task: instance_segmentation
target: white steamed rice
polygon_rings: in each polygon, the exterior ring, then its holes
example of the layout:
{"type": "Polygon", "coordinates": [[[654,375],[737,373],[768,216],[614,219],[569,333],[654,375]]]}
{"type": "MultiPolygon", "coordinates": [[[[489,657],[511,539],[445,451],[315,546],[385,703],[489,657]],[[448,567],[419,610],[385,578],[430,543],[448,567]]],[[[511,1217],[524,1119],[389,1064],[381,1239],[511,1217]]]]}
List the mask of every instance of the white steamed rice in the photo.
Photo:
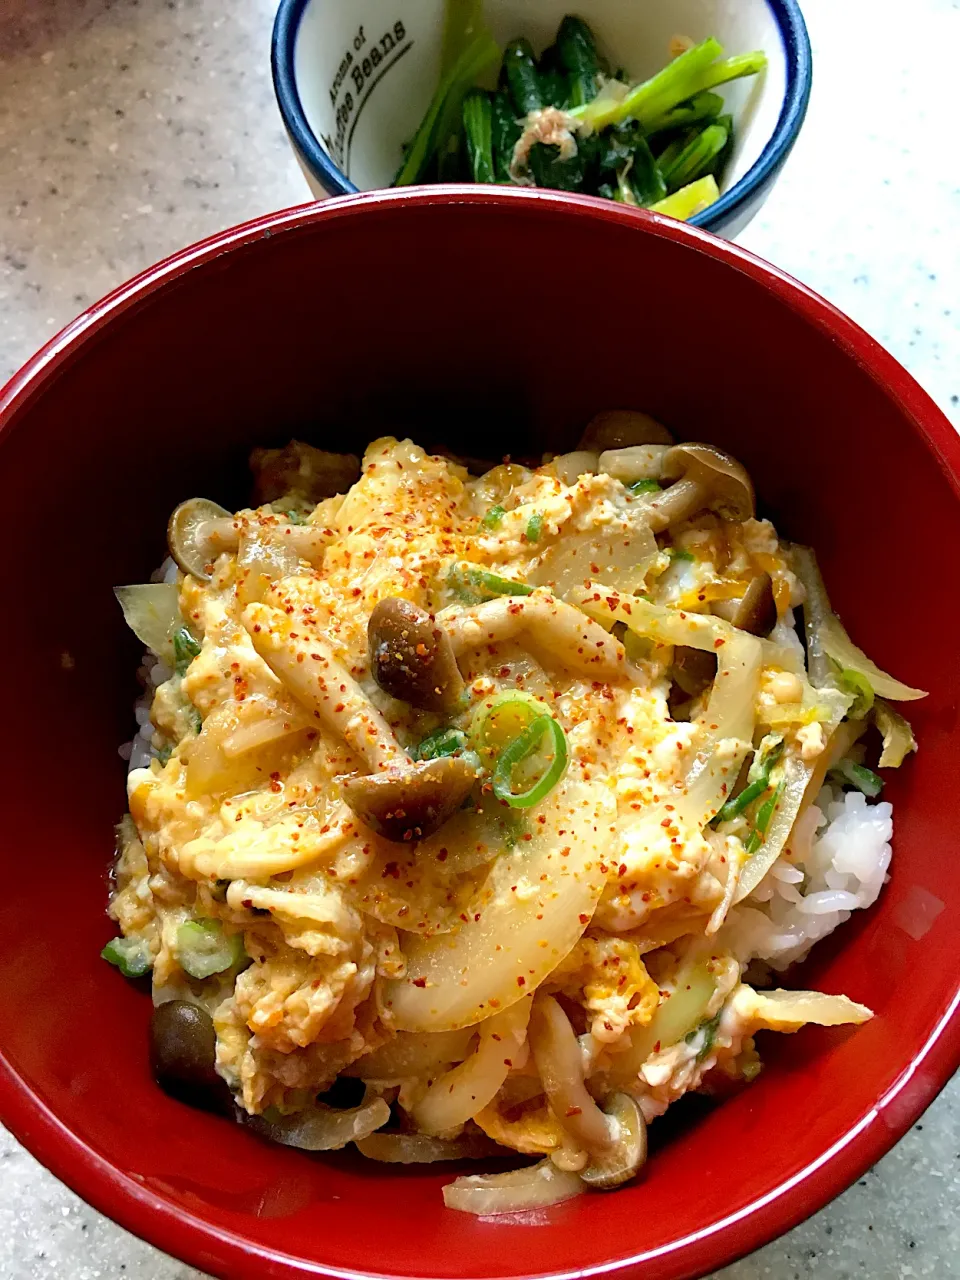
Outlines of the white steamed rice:
{"type": "Polygon", "coordinates": [[[891,857],[892,805],[886,802],[869,805],[862,794],[824,786],[815,804],[803,815],[790,845],[755,891],[730,917],[740,947],[779,971],[804,958],[814,944],[850,918],[852,911],[873,906],[886,879],[891,857]]]}

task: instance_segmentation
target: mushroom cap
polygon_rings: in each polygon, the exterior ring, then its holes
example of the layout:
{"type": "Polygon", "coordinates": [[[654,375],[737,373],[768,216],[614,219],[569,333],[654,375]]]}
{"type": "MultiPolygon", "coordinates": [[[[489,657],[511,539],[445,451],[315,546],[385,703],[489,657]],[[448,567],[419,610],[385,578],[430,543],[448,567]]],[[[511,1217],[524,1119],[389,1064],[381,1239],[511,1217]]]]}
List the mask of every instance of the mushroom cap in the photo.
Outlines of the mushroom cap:
{"type": "Polygon", "coordinates": [[[619,1092],[611,1095],[605,1103],[604,1112],[616,1122],[617,1138],[610,1150],[594,1154],[590,1162],[580,1173],[580,1178],[594,1190],[613,1190],[635,1177],[645,1162],[647,1154],[647,1139],[646,1124],[637,1100],[625,1093],[619,1092]]]}
{"type": "Polygon", "coordinates": [[[694,442],[672,446],[663,457],[661,478],[672,483],[683,479],[700,484],[713,495],[705,504],[724,516],[741,522],[755,515],[755,494],[751,479],[744,466],[730,455],[712,445],[694,442]]]}
{"type": "Polygon", "coordinates": [[[633,410],[615,409],[601,412],[594,416],[585,429],[578,446],[578,450],[589,450],[598,452],[645,444],[673,445],[673,437],[663,425],[645,413],[633,410]]]}
{"type": "Polygon", "coordinates": [[[173,512],[168,522],[167,537],[170,554],[182,571],[204,581],[211,578],[210,565],[216,555],[205,538],[206,529],[214,522],[233,519],[231,513],[211,500],[200,498],[191,498],[181,503],[173,512]]]}
{"type": "Polygon", "coordinates": [[[402,597],[389,597],[379,601],[372,611],[368,624],[368,641],[371,670],[376,683],[388,694],[417,708],[437,712],[451,711],[457,707],[464,687],[450,638],[427,611],[402,597]]]}
{"type": "Polygon", "coordinates": [[[405,843],[427,838],[453,816],[470,793],[476,778],[476,771],[468,761],[459,757],[441,757],[433,760],[410,763],[390,768],[380,773],[349,778],[343,782],[344,800],[364,823],[387,840],[405,843]]]}

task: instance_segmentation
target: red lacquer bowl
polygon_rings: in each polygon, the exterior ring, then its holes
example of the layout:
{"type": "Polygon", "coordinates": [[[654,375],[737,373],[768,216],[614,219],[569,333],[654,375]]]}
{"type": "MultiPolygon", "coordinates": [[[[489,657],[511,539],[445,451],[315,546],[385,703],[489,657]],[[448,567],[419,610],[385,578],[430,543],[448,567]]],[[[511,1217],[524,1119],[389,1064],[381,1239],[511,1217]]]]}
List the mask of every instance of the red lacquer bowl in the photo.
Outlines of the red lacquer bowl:
{"type": "Polygon", "coordinates": [[[960,605],[952,567],[960,536],[960,445],[948,423],[904,371],[856,326],[810,292],[737,248],[680,224],[580,198],[471,188],[372,195],[278,214],[225,233],[152,269],[84,314],[36,356],[0,396],[0,544],[4,552],[3,795],[0,985],[0,1118],[58,1175],[101,1210],[173,1254],[228,1278],[297,1276],[516,1277],[624,1272],[650,1280],[698,1276],[786,1230],[846,1187],[902,1135],[958,1066],[960,961],[960,789],[957,785],[960,605]],[[322,1159],[263,1144],[236,1125],[171,1102],[151,1083],[145,1047],[150,1001],[97,957],[112,930],[104,913],[113,824],[125,805],[118,743],[131,735],[138,645],[124,630],[111,587],[144,578],[162,557],[165,520],[176,501],[196,493],[240,503],[247,447],[300,436],[334,448],[357,448],[388,423],[470,454],[567,448],[596,409],[643,407],[685,436],[719,442],[744,460],[784,534],[815,543],[836,602],[852,632],[880,664],[933,692],[912,710],[922,751],[888,783],[897,814],[893,876],[878,905],[814,953],[801,981],[870,1004],[879,1015],[865,1027],[765,1037],[768,1069],[751,1089],[671,1131],[637,1186],[546,1210],[527,1222],[481,1222],[443,1209],[439,1188],[450,1172],[390,1170],[347,1156],[322,1159]]]}

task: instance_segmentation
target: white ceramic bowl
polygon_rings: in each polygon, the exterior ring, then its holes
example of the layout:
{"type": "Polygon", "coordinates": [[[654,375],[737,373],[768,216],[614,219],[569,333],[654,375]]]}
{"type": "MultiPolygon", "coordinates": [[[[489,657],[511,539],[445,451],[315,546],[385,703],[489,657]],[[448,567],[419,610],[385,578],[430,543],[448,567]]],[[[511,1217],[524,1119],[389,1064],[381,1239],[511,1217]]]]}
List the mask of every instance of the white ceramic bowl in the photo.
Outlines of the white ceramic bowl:
{"type": "MultiPolygon", "coordinates": [[[[438,82],[445,0],[281,0],[273,36],[273,73],[278,102],[294,151],[316,198],[389,186],[400,164],[403,144],[414,135],[438,82]]],[[[516,36],[527,35],[538,52],[552,41],[563,14],[574,10],[590,23],[613,66],[624,66],[633,78],[646,78],[667,62],[669,38],[679,33],[699,41],[713,34],[730,54],[764,49],[770,62],[764,74],[727,85],[720,90],[736,120],[736,146],[726,171],[720,200],[691,221],[730,238],[737,234],[756,213],[776,179],[802,125],[811,85],[810,47],[797,0],[578,0],[487,0],[485,12],[495,38],[503,45],[516,36]]]]}

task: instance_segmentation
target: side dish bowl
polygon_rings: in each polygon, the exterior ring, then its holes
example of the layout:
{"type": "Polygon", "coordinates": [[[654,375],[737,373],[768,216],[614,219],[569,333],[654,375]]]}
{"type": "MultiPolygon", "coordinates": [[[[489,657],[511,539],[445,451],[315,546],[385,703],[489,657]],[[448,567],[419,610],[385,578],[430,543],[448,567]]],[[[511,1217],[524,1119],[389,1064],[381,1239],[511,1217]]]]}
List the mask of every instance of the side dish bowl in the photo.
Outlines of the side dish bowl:
{"type": "Polygon", "coordinates": [[[370,195],[278,213],[223,233],[154,267],[81,315],[0,391],[0,536],[6,549],[8,624],[0,677],[5,718],[0,1053],[0,1119],[58,1176],[123,1225],[207,1272],[229,1277],[557,1277],[622,1273],[657,1280],[697,1277],[766,1242],[839,1194],[907,1130],[960,1063],[960,793],[953,782],[960,751],[959,604],[936,553],[960,539],[960,441],[932,402],[893,359],[831,305],[749,254],[677,222],[582,198],[474,187],[370,195]],[[386,427],[442,442],[465,454],[564,450],[595,411],[613,405],[641,407],[686,436],[718,443],[744,461],[784,535],[816,544],[837,610],[878,663],[909,675],[932,692],[914,711],[920,755],[888,782],[896,816],[892,877],[877,905],[814,952],[792,983],[847,994],[877,1011],[867,1026],[765,1038],[761,1079],[722,1105],[655,1122],[646,1177],[625,1190],[493,1222],[445,1211],[439,1189],[451,1170],[377,1168],[342,1153],[329,1160],[262,1143],[240,1126],[171,1101],[151,1081],[145,1048],[151,1001],[98,957],[114,928],[104,915],[113,826],[125,807],[119,743],[129,738],[138,644],[125,630],[112,586],[141,579],[162,559],[165,516],[182,497],[199,491],[230,505],[241,500],[248,447],[302,438],[327,448],[358,447],[386,427]],[[587,323],[570,299],[596,296],[596,280],[616,280],[618,298],[637,298],[628,322],[587,323]],[[509,283],[533,279],[521,305],[510,305],[509,283]],[[550,318],[574,314],[565,331],[544,342],[550,318]],[[705,298],[714,300],[707,324],[689,324],[705,298]],[[71,564],[64,564],[63,523],[71,523],[71,564]],[[563,261],[564,271],[530,273],[542,261],[563,261]]]}
{"type": "MultiPolygon", "coordinates": [[[[438,82],[445,0],[404,0],[386,12],[372,0],[347,5],[318,0],[281,0],[274,27],[272,58],[275,91],[290,143],[313,193],[318,199],[389,186],[402,161],[404,145],[414,136],[438,82]]],[[[563,15],[573,11],[590,23],[613,66],[624,66],[635,79],[652,75],[667,62],[669,40],[678,33],[698,41],[714,35],[731,55],[758,49],[766,53],[769,65],[763,75],[727,85],[721,91],[735,119],[736,141],[717,202],[692,218],[693,223],[732,239],[743,229],[765,201],[803,125],[812,82],[811,51],[804,20],[796,0],[740,0],[735,4],[698,0],[647,0],[642,4],[627,4],[620,0],[537,0],[536,5],[512,0],[487,0],[484,9],[494,37],[501,46],[518,36],[528,36],[537,51],[549,44],[563,15]]]]}

